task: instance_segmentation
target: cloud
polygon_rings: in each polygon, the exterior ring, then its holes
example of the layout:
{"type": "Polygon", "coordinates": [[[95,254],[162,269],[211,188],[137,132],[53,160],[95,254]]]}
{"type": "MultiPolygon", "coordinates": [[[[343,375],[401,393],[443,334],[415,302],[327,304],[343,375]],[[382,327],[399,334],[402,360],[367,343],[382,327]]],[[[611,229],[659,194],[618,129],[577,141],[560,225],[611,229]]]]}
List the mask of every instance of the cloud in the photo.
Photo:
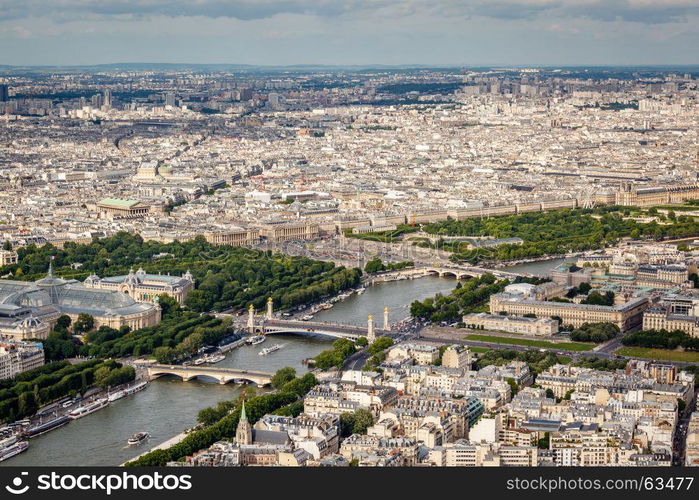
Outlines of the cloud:
{"type": "Polygon", "coordinates": [[[279,14],[309,14],[325,16],[337,16],[357,9],[370,8],[392,3],[388,0],[350,0],[346,1],[324,0],[109,0],[0,0],[0,19],[12,19],[49,16],[67,21],[90,17],[107,19],[128,17],[137,18],[156,16],[179,17],[191,17],[200,16],[214,18],[224,17],[245,20],[269,18],[279,14]]]}
{"type": "Polygon", "coordinates": [[[580,18],[606,22],[618,21],[651,24],[686,22],[690,17],[699,15],[699,2],[695,0],[468,0],[461,2],[453,2],[445,0],[441,3],[447,7],[473,15],[505,20],[534,19],[540,17],[569,18],[580,18]]]}
{"type": "Polygon", "coordinates": [[[0,27],[0,38],[10,38],[23,39],[28,38],[33,34],[29,30],[21,26],[8,26],[6,27],[0,27]]]}
{"type": "Polygon", "coordinates": [[[130,20],[162,16],[174,18],[187,17],[230,18],[246,21],[271,18],[278,15],[289,14],[309,15],[330,18],[349,16],[396,18],[422,14],[445,17],[460,16],[464,18],[481,17],[505,20],[533,19],[541,17],[574,18],[586,18],[605,22],[620,21],[650,24],[685,22],[692,16],[699,15],[699,2],[695,0],[108,0],[0,0],[0,20],[49,17],[61,23],[84,19],[101,20],[130,20]]]}

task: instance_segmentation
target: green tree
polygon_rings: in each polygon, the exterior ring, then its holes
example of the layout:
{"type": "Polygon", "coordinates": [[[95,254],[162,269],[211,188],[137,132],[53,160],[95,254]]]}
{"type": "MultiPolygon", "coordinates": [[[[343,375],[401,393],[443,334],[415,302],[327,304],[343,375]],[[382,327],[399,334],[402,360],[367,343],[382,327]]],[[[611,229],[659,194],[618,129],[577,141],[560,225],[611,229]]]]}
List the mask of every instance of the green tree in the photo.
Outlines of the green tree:
{"type": "Polygon", "coordinates": [[[380,258],[376,258],[367,262],[364,269],[368,273],[374,273],[386,270],[385,269],[385,266],[380,258]]]}
{"type": "Polygon", "coordinates": [[[70,327],[71,323],[71,318],[67,315],[61,315],[57,320],[56,326],[59,328],[67,329],[70,327]]]}
{"type": "Polygon", "coordinates": [[[373,355],[386,349],[392,346],[394,342],[392,338],[388,337],[378,337],[369,347],[369,353],[373,355]]]}
{"type": "Polygon", "coordinates": [[[509,385],[510,385],[511,389],[511,394],[513,398],[518,392],[519,392],[520,388],[516,381],[512,378],[507,378],[506,380],[509,385]]]}
{"type": "Polygon", "coordinates": [[[188,308],[198,312],[204,312],[210,310],[213,306],[215,298],[211,292],[203,290],[191,290],[189,293],[185,302],[188,308]]]}
{"type": "Polygon", "coordinates": [[[271,383],[272,387],[276,389],[280,389],[289,382],[296,378],[296,370],[291,367],[286,367],[278,370],[276,372],[271,379],[271,383]]]}
{"type": "Polygon", "coordinates": [[[348,412],[341,414],[340,419],[341,436],[346,437],[352,434],[366,434],[367,430],[374,422],[372,414],[368,410],[360,408],[351,413],[348,412]]]}
{"type": "Polygon", "coordinates": [[[24,415],[30,415],[35,412],[37,407],[35,397],[33,392],[24,392],[19,396],[18,405],[18,410],[19,414],[24,415]]]}
{"type": "Polygon", "coordinates": [[[89,314],[84,313],[80,313],[73,326],[74,331],[77,333],[83,333],[91,331],[94,327],[94,317],[89,314]]]}
{"type": "Polygon", "coordinates": [[[170,296],[165,294],[158,295],[158,303],[161,308],[162,317],[168,317],[175,313],[180,312],[181,309],[179,303],[174,298],[170,296]]]}

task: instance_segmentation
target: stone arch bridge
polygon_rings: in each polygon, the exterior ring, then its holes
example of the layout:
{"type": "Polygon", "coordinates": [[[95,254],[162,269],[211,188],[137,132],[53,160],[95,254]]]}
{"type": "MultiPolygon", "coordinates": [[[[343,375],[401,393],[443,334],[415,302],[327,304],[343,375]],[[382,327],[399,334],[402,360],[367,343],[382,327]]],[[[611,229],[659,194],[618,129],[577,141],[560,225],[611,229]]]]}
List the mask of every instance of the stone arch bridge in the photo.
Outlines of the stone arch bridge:
{"type": "Polygon", "coordinates": [[[273,373],[253,370],[243,370],[227,368],[175,365],[157,365],[150,365],[147,369],[148,377],[155,378],[166,375],[171,375],[179,377],[184,381],[188,381],[196,378],[205,377],[216,379],[221,384],[226,384],[230,382],[242,382],[246,383],[251,382],[261,387],[271,383],[273,373]]]}

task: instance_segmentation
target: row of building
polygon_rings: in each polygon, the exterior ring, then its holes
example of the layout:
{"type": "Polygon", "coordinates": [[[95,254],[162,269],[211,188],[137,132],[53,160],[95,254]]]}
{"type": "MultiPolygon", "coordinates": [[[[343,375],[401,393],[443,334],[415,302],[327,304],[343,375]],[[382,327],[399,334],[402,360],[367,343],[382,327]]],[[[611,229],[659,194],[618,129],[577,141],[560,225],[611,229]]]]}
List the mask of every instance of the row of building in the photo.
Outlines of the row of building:
{"type": "MultiPolygon", "coordinates": [[[[173,465],[220,466],[224,465],[309,466],[472,466],[671,466],[680,410],[694,398],[694,376],[669,365],[633,360],[623,370],[605,371],[569,365],[554,365],[536,376],[525,362],[515,361],[474,370],[472,364],[476,356],[466,348],[452,346],[441,349],[431,344],[412,342],[393,346],[379,372],[349,370],[314,387],[304,398],[304,411],[297,418],[266,415],[252,426],[243,410],[235,439],[217,443],[173,465]],[[364,432],[342,435],[342,418],[363,409],[373,418],[364,432]]],[[[691,454],[696,437],[688,437],[688,462],[691,454]]],[[[697,425],[690,424],[691,434],[697,425]]]]}

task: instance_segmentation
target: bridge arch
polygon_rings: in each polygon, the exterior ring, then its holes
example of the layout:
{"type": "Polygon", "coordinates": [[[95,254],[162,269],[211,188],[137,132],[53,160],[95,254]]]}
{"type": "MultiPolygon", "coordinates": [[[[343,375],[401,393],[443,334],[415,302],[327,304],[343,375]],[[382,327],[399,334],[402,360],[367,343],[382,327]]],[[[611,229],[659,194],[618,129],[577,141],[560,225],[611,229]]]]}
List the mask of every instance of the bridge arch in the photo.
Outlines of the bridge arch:
{"type": "Polygon", "coordinates": [[[341,334],[310,328],[305,329],[303,328],[281,327],[269,327],[265,327],[264,335],[281,334],[306,335],[310,334],[333,338],[349,338],[347,339],[355,340],[362,335],[354,335],[349,333],[341,334]]]}
{"type": "Polygon", "coordinates": [[[246,370],[242,370],[214,368],[199,368],[181,367],[176,365],[174,366],[154,366],[148,368],[148,374],[151,378],[155,378],[163,376],[173,376],[185,381],[196,379],[211,380],[223,385],[231,382],[252,383],[261,387],[270,383],[272,374],[265,372],[249,372],[246,370]]]}
{"type": "Polygon", "coordinates": [[[440,277],[452,277],[456,279],[460,278],[459,277],[459,273],[455,271],[447,270],[448,271],[444,271],[439,274],[440,277]]]}

